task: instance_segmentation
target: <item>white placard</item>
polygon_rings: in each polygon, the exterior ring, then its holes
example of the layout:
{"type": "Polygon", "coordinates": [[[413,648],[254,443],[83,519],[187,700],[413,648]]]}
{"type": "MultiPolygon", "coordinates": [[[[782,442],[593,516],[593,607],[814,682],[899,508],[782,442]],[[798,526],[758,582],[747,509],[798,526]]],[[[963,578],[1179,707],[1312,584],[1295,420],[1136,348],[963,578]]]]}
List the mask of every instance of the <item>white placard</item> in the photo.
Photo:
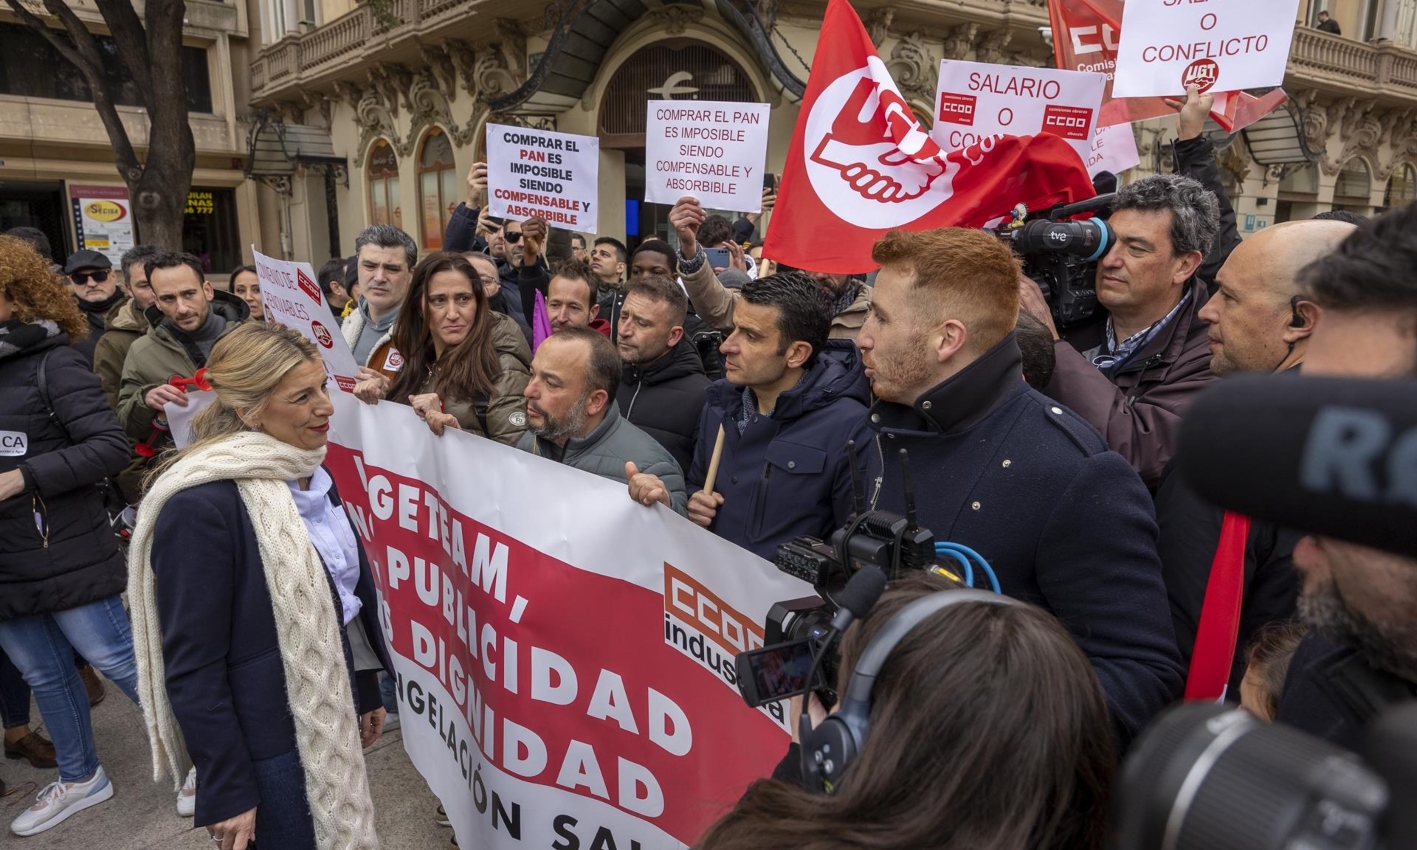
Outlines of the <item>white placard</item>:
{"type": "Polygon", "coordinates": [[[696,197],[705,208],[748,212],[760,212],[767,144],[770,104],[666,100],[647,103],[645,181],[647,202],[673,204],[686,195],[696,197]]]}
{"type": "Polygon", "coordinates": [[[1140,157],[1131,123],[1097,127],[1085,162],[1090,176],[1095,176],[1098,172],[1107,171],[1119,176],[1124,171],[1140,164],[1140,157]]]}
{"type": "Polygon", "coordinates": [[[298,331],[319,348],[327,370],[341,389],[351,392],[357,379],[358,369],[353,356],[339,329],[332,312],[316,281],[316,275],[310,264],[277,260],[256,252],[253,246],[264,309],[268,320],[277,321],[298,331]]]}
{"type": "Polygon", "coordinates": [[[494,216],[520,221],[536,216],[545,219],[549,225],[593,234],[597,233],[599,138],[510,126],[489,124],[487,130],[489,213],[494,216]]]}
{"type": "Polygon", "coordinates": [[[1203,92],[1213,88],[1218,92],[1282,85],[1292,41],[1299,0],[1130,0],[1124,5],[1113,97],[1183,96],[1188,84],[1197,83],[1203,92]]]}
{"type": "Polygon", "coordinates": [[[211,404],[216,398],[215,391],[190,389],[186,392],[187,406],[170,403],[163,405],[170,433],[177,449],[186,448],[191,442],[190,438],[192,421],[199,412],[211,404]]]}
{"type": "Polygon", "coordinates": [[[931,136],[944,150],[960,150],[996,134],[1023,136],[1045,132],[1066,139],[1085,164],[1090,157],[1094,132],[1107,79],[1104,73],[1097,73],[942,60],[936,102],[936,119],[931,136]]]}

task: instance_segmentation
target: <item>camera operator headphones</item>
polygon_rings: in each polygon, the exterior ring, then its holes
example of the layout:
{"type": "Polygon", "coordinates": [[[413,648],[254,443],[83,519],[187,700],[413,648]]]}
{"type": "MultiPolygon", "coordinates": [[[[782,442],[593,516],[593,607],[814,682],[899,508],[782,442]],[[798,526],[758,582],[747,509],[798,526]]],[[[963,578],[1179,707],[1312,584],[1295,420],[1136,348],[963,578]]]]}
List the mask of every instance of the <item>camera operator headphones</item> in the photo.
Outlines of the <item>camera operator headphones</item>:
{"type": "Polygon", "coordinates": [[[980,602],[997,605],[1024,605],[1020,601],[995,593],[964,588],[934,593],[909,603],[891,618],[861,654],[841,701],[839,709],[814,728],[809,728],[811,721],[805,712],[799,719],[799,737],[801,749],[803,782],[810,791],[831,794],[835,791],[847,766],[857,757],[868,738],[872,693],[877,676],[897,644],[918,625],[942,609],[958,604],[980,602]]]}

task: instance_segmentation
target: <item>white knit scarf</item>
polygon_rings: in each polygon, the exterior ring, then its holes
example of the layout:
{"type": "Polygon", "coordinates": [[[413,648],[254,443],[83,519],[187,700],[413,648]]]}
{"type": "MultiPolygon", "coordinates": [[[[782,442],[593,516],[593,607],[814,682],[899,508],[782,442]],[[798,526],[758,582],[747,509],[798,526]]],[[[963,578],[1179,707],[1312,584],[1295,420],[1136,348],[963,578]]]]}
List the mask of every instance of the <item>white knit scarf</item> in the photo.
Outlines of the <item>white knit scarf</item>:
{"type": "MultiPolygon", "coordinates": [[[[191,450],[164,472],[144,498],[129,553],[129,594],[140,698],[154,759],[154,780],[160,780],[166,766],[179,788],[191,763],[168,700],[151,556],[157,521],[167,500],[182,490],[214,481],[235,480],[255,532],[274,613],[285,680],[319,850],[376,850],[375,818],[341,639],[341,623],[336,615],[326,574],[286,482],[310,476],[323,460],[325,450],[300,450],[259,432],[243,432],[191,450]]],[[[183,569],[203,570],[204,564],[189,563],[183,569]]]]}

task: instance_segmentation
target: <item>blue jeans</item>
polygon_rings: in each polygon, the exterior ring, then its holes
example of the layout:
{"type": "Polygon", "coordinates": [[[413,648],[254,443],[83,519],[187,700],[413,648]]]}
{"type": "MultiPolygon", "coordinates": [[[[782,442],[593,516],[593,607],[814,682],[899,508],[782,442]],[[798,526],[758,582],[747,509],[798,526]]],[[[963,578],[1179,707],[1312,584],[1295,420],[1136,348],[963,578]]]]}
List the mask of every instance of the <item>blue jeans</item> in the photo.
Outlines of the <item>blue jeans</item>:
{"type": "Polygon", "coordinates": [[[78,782],[92,775],[99,767],[86,692],[74,664],[75,649],[137,703],[137,674],[129,622],[118,595],[100,601],[62,611],[0,622],[0,643],[34,693],[41,714],[55,746],[61,780],[78,782]]]}
{"type": "Polygon", "coordinates": [[[256,811],[255,839],[257,848],[274,848],[278,850],[315,850],[316,844],[313,820],[309,808],[305,786],[305,776],[297,750],[282,755],[252,762],[260,798],[256,811]]]}
{"type": "Polygon", "coordinates": [[[19,671],[0,648],[0,724],[6,729],[28,726],[30,721],[30,711],[31,691],[19,671]]]}

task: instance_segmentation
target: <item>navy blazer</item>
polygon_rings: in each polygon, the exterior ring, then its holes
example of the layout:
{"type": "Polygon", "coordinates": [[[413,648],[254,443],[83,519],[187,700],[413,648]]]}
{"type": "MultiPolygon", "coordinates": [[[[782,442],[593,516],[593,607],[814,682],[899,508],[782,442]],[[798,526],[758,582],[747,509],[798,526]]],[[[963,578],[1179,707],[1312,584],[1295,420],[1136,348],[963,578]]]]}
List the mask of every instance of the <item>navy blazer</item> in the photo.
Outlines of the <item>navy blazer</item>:
{"type": "MultiPolygon", "coordinates": [[[[163,508],[156,525],[152,557],[169,701],[197,770],[196,827],[221,822],[258,806],[261,801],[251,763],[297,750],[296,735],[286,690],[273,610],[252,521],[233,481],[220,481],[193,487],[174,495],[163,508]]],[[[360,618],[370,642],[386,670],[392,670],[377,615],[378,603],[368,558],[356,532],[361,572],[355,591],[362,603],[360,618]]],[[[380,706],[376,671],[354,672],[350,648],[342,630],[345,657],[360,715],[380,706]]],[[[331,580],[331,602],[342,623],[341,608],[331,580]]],[[[340,504],[334,488],[330,499],[340,504]]]]}

